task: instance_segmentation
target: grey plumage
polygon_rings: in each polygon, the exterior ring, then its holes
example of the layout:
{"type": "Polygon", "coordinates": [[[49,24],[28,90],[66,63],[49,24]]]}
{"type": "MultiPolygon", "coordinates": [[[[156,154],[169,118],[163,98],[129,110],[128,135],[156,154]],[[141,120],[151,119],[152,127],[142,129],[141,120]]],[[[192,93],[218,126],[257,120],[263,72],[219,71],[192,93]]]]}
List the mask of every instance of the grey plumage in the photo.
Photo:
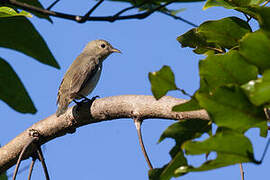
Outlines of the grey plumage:
{"type": "Polygon", "coordinates": [[[107,41],[103,40],[95,40],[90,42],[89,42],[82,52],[75,60],[71,65],[65,74],[58,91],[57,100],[58,108],[55,115],[59,116],[67,111],[68,106],[73,100],[78,99],[85,97],[92,92],[96,85],[100,77],[101,72],[102,68],[102,63],[111,53],[116,52],[120,52],[119,50],[112,47],[107,41]]]}

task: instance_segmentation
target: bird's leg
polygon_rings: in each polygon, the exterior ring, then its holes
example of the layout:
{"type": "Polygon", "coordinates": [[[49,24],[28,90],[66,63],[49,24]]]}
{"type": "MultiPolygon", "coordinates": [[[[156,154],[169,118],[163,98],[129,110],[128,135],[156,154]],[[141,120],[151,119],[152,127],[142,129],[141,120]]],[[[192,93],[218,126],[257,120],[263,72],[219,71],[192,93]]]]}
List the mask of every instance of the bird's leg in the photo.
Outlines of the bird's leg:
{"type": "Polygon", "coordinates": [[[143,154],[150,169],[151,171],[153,168],[153,167],[149,158],[146,151],[143,141],[142,137],[141,128],[142,120],[138,118],[133,118],[136,128],[138,135],[139,141],[143,154]]]}

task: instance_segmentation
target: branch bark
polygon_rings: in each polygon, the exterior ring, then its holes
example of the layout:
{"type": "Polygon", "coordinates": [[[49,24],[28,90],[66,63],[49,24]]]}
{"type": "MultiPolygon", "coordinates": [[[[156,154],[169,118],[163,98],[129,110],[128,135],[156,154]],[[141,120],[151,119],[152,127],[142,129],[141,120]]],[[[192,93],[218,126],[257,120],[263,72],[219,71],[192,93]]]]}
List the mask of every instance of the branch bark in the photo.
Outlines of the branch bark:
{"type": "MultiPolygon", "coordinates": [[[[16,137],[7,144],[0,148],[0,173],[4,172],[16,163],[20,153],[25,145],[30,139],[29,132],[33,129],[38,131],[41,135],[40,140],[41,138],[40,145],[41,145],[55,138],[62,136],[66,134],[75,132],[76,128],[82,126],[89,124],[101,122],[109,120],[114,120],[124,118],[139,118],[143,120],[148,119],[163,119],[178,120],[198,118],[202,119],[209,120],[208,115],[205,110],[185,112],[172,112],[171,110],[173,106],[186,102],[186,100],[166,96],[157,101],[153,96],[137,95],[125,95],[121,96],[116,96],[103,98],[95,100],[92,104],[88,103],[83,103],[80,107],[76,106],[70,107],[66,113],[59,117],[54,114],[34,124],[16,137]]],[[[30,146],[24,154],[23,160],[29,158],[35,150],[35,146],[30,146]]]]}

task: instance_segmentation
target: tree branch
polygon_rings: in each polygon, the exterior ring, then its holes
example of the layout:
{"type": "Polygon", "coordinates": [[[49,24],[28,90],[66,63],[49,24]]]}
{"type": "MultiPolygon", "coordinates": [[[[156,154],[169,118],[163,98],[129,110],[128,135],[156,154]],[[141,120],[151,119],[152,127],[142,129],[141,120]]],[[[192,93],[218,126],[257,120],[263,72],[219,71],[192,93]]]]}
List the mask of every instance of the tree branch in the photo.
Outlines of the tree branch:
{"type": "MultiPolygon", "coordinates": [[[[95,100],[93,104],[83,103],[80,107],[76,106],[70,107],[66,113],[59,117],[54,114],[34,124],[4,146],[0,148],[0,173],[5,171],[15,164],[23,148],[32,137],[29,135],[29,131],[36,130],[41,135],[39,145],[43,144],[55,138],[66,135],[64,134],[75,132],[76,128],[84,125],[122,118],[139,118],[143,120],[152,118],[159,119],[169,119],[178,120],[198,118],[202,119],[209,120],[208,114],[204,110],[188,112],[172,112],[171,110],[173,106],[186,102],[186,100],[166,96],[157,101],[153,96],[135,95],[125,95],[121,96],[116,96],[103,98],[95,100]]],[[[23,159],[27,159],[36,149],[32,144],[24,154],[23,159]]]]}
{"type": "Polygon", "coordinates": [[[94,16],[88,17],[103,1],[104,0],[99,1],[90,11],[83,16],[78,15],[68,14],[49,10],[59,1],[55,1],[55,4],[53,4],[46,9],[44,9],[34,6],[30,5],[26,3],[19,2],[15,0],[5,0],[4,2],[11,5],[18,7],[18,8],[32,12],[37,12],[46,15],[52,16],[69,20],[72,20],[81,23],[83,23],[87,21],[102,21],[113,22],[119,20],[138,19],[142,19],[146,18],[155,12],[160,12],[167,15],[172,17],[178,20],[180,20],[195,27],[197,26],[193,23],[188,21],[180,17],[175,16],[162,11],[158,11],[165,7],[174,2],[176,1],[174,0],[170,1],[145,12],[130,15],[120,16],[123,13],[134,8],[139,7],[145,3],[142,3],[136,6],[132,6],[124,9],[120,11],[114,15],[110,16],[94,16]]]}

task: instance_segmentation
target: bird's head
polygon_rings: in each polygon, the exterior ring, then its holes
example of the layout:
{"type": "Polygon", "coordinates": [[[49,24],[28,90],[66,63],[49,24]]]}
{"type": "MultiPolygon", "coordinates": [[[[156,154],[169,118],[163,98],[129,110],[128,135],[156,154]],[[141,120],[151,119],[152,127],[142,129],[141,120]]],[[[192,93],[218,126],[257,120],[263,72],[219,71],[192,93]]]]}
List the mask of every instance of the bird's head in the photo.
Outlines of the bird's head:
{"type": "Polygon", "coordinates": [[[97,56],[101,56],[102,59],[104,59],[112,53],[117,52],[117,53],[121,53],[121,51],[115,48],[108,42],[104,40],[94,40],[90,42],[89,42],[85,48],[84,48],[83,52],[89,54],[93,55],[93,54],[97,56]]]}

